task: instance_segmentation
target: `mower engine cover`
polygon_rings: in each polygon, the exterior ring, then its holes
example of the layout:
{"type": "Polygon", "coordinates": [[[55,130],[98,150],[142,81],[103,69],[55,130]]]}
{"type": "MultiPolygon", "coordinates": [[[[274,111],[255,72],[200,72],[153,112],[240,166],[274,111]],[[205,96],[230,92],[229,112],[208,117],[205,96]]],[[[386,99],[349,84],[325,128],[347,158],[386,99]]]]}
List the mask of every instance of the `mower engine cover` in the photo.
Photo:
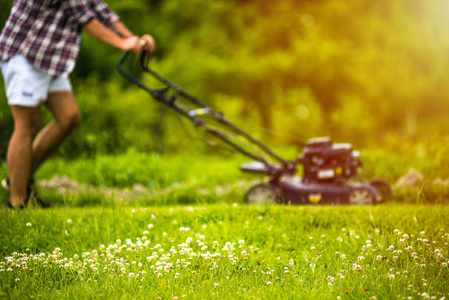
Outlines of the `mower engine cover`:
{"type": "Polygon", "coordinates": [[[344,181],[357,175],[361,164],[358,151],[354,151],[351,144],[345,143],[333,144],[331,139],[327,137],[323,138],[315,138],[308,141],[307,142],[302,154],[298,157],[297,162],[304,165],[304,182],[335,182],[344,181]]]}

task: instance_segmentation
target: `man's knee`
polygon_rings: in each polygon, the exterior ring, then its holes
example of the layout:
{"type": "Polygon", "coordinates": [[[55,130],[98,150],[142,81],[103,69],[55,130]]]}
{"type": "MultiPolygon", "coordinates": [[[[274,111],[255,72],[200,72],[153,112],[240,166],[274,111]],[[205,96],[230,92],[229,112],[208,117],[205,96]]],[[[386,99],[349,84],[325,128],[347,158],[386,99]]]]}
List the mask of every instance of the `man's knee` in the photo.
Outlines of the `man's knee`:
{"type": "Polygon", "coordinates": [[[82,117],[81,118],[81,113],[77,110],[72,112],[71,112],[64,117],[64,118],[59,121],[60,125],[66,129],[67,130],[71,130],[78,126],[80,124],[82,117]]]}
{"type": "Polygon", "coordinates": [[[70,130],[76,127],[81,121],[81,114],[77,105],[74,97],[72,91],[61,91],[55,92],[49,94],[46,104],[47,108],[51,111],[58,125],[62,127],[65,130],[70,130]]]}
{"type": "Polygon", "coordinates": [[[29,136],[33,139],[37,134],[39,129],[40,111],[39,107],[33,108],[24,107],[16,106],[11,106],[11,109],[14,121],[14,133],[24,137],[29,136]]]}

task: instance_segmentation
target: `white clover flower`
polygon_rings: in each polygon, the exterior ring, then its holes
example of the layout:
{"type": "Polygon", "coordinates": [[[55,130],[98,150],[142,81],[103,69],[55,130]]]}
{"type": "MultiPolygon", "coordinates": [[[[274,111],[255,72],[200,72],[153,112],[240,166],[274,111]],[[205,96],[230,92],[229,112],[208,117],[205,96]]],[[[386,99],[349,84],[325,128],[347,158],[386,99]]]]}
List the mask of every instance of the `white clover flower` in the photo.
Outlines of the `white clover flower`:
{"type": "Polygon", "coordinates": [[[214,288],[216,288],[220,285],[218,283],[214,283],[214,288]]]}
{"type": "Polygon", "coordinates": [[[27,227],[31,227],[33,225],[29,222],[27,222],[26,225],[27,227]]]}
{"type": "Polygon", "coordinates": [[[393,280],[395,278],[394,274],[389,274],[388,278],[391,280],[393,280]]]}
{"type": "Polygon", "coordinates": [[[273,283],[271,281],[267,281],[266,283],[267,285],[271,285],[273,283]]]}
{"type": "Polygon", "coordinates": [[[15,281],[18,282],[20,281],[20,278],[16,278],[15,281]]]}
{"type": "Polygon", "coordinates": [[[163,275],[160,273],[158,273],[157,276],[159,278],[161,278],[163,275]]]}
{"type": "Polygon", "coordinates": [[[340,237],[338,237],[337,240],[337,242],[342,242],[342,238],[340,237]]]}
{"type": "Polygon", "coordinates": [[[376,257],[378,261],[382,260],[383,256],[381,255],[379,255],[376,257]]]}
{"type": "Polygon", "coordinates": [[[422,293],[421,296],[422,298],[428,300],[426,299],[430,299],[430,298],[429,294],[425,293],[422,293]]]}
{"type": "Polygon", "coordinates": [[[353,266],[352,270],[355,271],[362,271],[362,266],[361,266],[357,264],[353,264],[353,266]]]}

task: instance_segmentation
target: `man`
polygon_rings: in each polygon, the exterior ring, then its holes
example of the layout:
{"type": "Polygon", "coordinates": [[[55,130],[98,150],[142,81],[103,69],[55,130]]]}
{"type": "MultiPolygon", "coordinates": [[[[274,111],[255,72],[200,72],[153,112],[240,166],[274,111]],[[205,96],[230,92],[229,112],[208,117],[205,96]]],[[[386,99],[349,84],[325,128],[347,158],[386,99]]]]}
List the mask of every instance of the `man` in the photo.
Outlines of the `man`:
{"type": "Polygon", "coordinates": [[[7,151],[7,163],[9,179],[2,184],[10,190],[9,209],[26,206],[30,195],[30,183],[34,173],[38,168],[80,122],[80,113],[73,94],[68,76],[73,69],[79,50],[81,30],[85,30],[91,36],[121,50],[138,52],[142,50],[153,51],[155,46],[154,38],[146,33],[140,38],[132,34],[112,11],[100,0],[15,0],[9,18],[0,36],[0,62],[5,84],[6,93],[14,121],[14,129],[7,151]],[[40,113],[42,104],[52,113],[54,120],[38,132],[40,113]]]}

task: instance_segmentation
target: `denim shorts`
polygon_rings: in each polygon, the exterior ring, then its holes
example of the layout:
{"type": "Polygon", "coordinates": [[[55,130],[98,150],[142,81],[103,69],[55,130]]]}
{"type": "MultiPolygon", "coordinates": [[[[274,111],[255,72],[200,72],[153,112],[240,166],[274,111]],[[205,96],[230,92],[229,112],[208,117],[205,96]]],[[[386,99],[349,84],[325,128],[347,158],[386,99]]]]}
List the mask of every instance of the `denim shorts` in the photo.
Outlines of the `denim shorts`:
{"type": "Polygon", "coordinates": [[[6,95],[10,106],[17,105],[15,106],[35,107],[46,101],[48,94],[52,92],[61,91],[68,91],[72,90],[70,80],[67,78],[59,77],[57,78],[33,68],[33,67],[23,55],[15,55],[8,61],[0,64],[5,84],[6,95]]]}

